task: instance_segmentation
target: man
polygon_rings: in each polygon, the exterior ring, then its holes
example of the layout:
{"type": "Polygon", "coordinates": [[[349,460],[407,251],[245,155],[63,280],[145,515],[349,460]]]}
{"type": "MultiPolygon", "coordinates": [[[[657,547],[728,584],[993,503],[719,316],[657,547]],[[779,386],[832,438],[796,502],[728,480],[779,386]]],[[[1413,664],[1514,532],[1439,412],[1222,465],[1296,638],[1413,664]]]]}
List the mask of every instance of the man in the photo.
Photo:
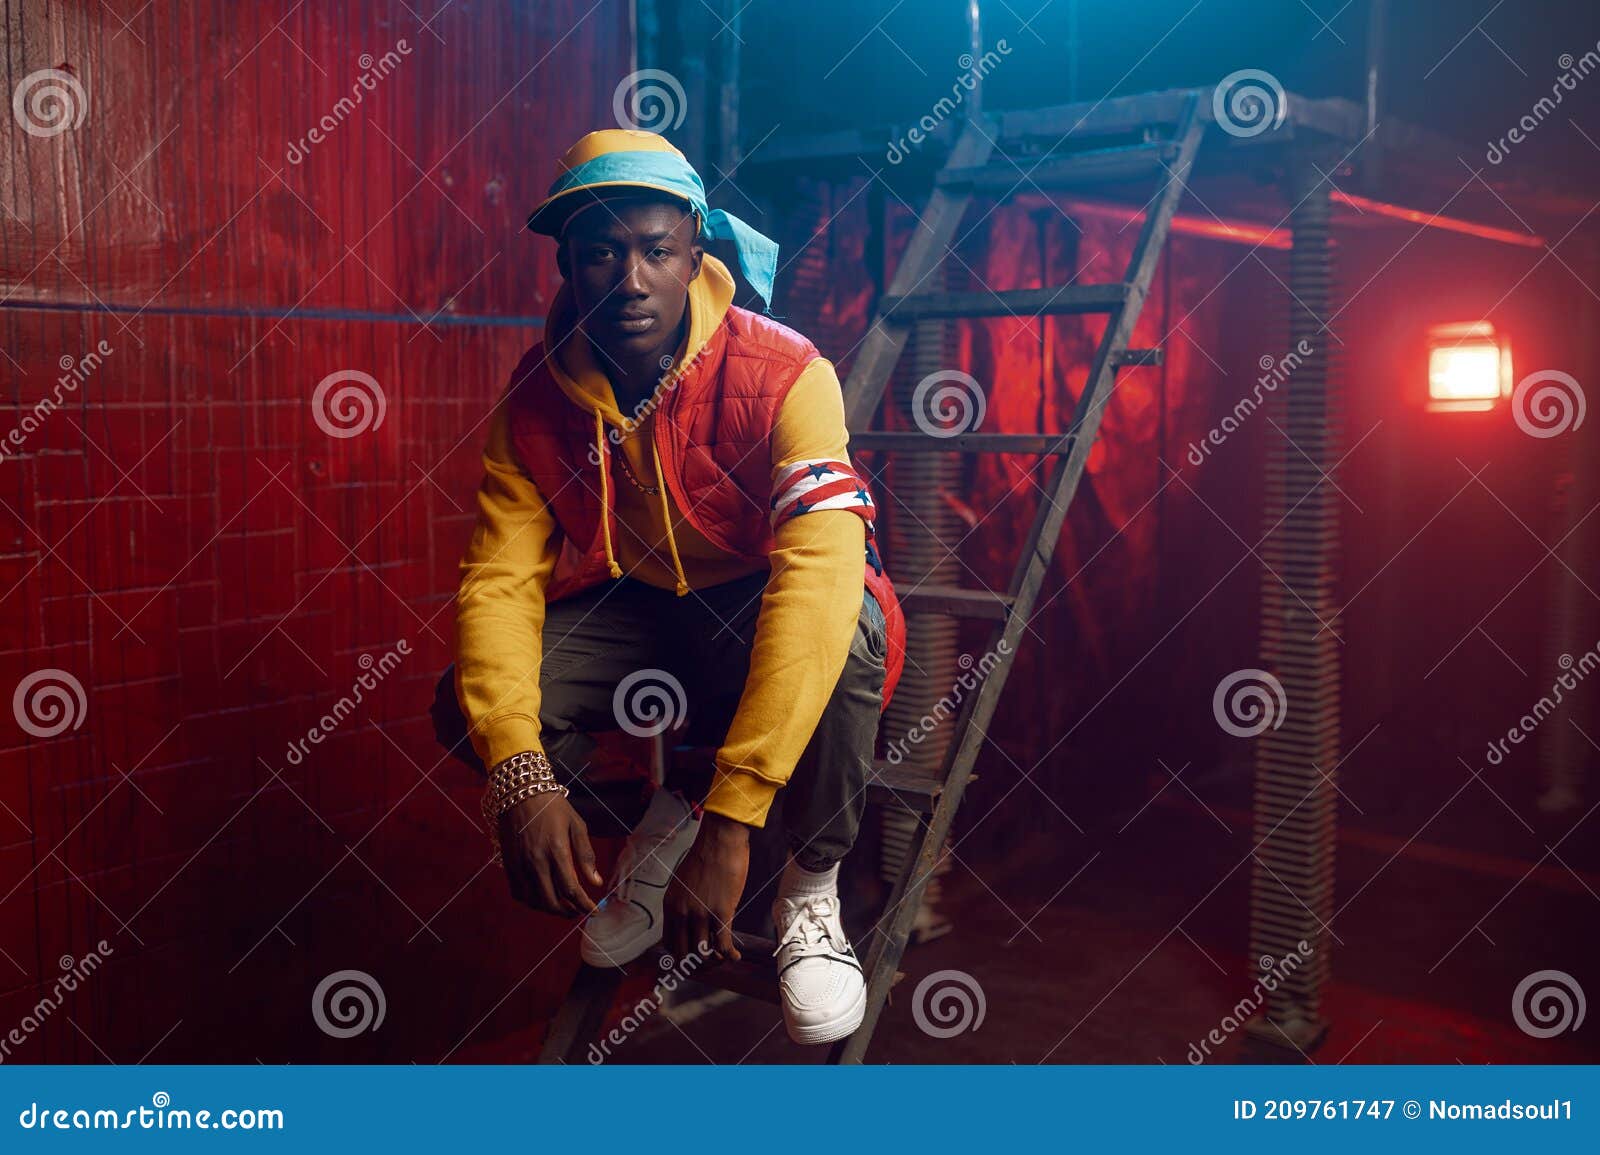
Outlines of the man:
{"type": "Polygon", "coordinates": [[[781,1001],[790,1035],[800,1043],[830,1043],[858,1027],[866,1005],[860,964],[842,929],[837,869],[859,830],[878,719],[904,664],[904,620],[873,544],[873,499],[849,462],[842,398],[835,370],[802,335],[732,304],[733,277],[700,241],[732,239],[747,279],[770,308],[777,246],[732,215],[709,210],[700,176],[664,137],[631,130],[601,130],[574,144],[528,227],[556,239],[563,284],[549,310],[544,340],[524,357],[491,418],[477,526],[460,568],[457,664],[441,681],[435,716],[441,741],[488,776],[484,807],[515,897],[535,909],[582,919],[581,956],[592,965],[623,965],[659,942],[678,958],[705,942],[722,958],[739,958],[731,924],[747,881],[750,829],[762,827],[779,788],[789,855],[774,906],[781,1001]],[[685,706],[692,729],[719,737],[713,779],[701,790],[656,789],[597,904],[586,888],[602,886],[585,826],[565,796],[585,770],[595,730],[643,730],[662,694],[670,723],[685,706]]]}

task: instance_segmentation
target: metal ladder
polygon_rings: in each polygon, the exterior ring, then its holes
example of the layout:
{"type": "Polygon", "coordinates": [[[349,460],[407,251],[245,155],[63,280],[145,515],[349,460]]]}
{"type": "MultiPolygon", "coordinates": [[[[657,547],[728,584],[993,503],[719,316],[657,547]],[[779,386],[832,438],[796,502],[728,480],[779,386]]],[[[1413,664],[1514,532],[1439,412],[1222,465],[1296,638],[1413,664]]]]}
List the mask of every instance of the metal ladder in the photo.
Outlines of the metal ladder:
{"type": "MultiPolygon", "coordinates": [[[[832,1046],[831,1063],[861,1063],[893,986],[922,897],[965,791],[1087,460],[1119,367],[1161,363],[1161,350],[1130,350],[1128,345],[1204,132],[1208,92],[1187,93],[1169,137],[1116,147],[1083,149],[1036,164],[1025,180],[1034,187],[1070,187],[1155,173],[1159,185],[1146,210],[1123,281],[1003,291],[920,293],[916,290],[940,266],[975,193],[1013,191],[1021,184],[1015,164],[990,165],[1001,120],[981,114],[963,123],[938,173],[926,210],[879,304],[843,387],[851,447],[895,453],[1025,453],[1054,458],[1054,470],[1006,592],[926,584],[897,591],[907,613],[939,613],[994,622],[988,651],[1008,650],[974,695],[964,700],[942,768],[934,778],[880,761],[875,766],[868,800],[911,809],[920,825],[874,932],[864,965],[867,978],[865,1020],[854,1034],[832,1046]],[[920,431],[868,430],[915,322],[930,319],[1103,314],[1109,318],[1068,428],[1060,434],[961,433],[939,438],[920,431]]],[[[547,1034],[540,1062],[574,1062],[599,1029],[627,968],[600,970],[583,966],[547,1034]]],[[[778,990],[770,958],[774,943],[739,934],[742,960],[698,972],[697,981],[775,1002],[778,990]]],[[[649,957],[632,967],[640,973],[656,973],[649,957]]]]}

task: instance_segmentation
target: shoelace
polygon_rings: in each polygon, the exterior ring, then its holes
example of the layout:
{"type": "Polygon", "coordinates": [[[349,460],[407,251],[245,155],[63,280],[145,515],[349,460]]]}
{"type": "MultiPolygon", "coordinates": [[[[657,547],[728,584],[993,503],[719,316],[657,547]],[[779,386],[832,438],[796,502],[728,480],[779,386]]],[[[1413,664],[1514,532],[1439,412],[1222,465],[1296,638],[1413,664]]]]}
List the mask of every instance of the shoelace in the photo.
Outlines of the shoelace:
{"type": "Polygon", "coordinates": [[[790,945],[795,945],[801,955],[816,953],[817,950],[833,947],[831,933],[824,919],[834,913],[834,899],[830,896],[818,896],[802,902],[779,939],[773,955],[777,955],[790,945]]]}

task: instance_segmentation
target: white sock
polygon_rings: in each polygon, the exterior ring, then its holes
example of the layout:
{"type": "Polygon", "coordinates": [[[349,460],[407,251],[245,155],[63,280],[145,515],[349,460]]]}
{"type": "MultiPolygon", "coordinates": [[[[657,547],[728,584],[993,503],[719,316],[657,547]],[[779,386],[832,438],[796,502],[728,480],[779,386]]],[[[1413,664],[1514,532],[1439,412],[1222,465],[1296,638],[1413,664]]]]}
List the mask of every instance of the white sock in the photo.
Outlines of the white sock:
{"type": "Polygon", "coordinates": [[[824,872],[812,872],[802,867],[791,854],[780,880],[779,898],[799,898],[820,895],[837,895],[838,863],[833,864],[824,872]]]}

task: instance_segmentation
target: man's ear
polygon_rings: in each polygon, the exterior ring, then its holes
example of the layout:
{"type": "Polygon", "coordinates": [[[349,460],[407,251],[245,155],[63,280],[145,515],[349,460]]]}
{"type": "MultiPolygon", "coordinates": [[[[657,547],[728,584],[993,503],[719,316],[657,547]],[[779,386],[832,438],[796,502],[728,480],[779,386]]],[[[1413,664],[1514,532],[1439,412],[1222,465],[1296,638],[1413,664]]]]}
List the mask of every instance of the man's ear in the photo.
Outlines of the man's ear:
{"type": "Polygon", "coordinates": [[[689,281],[696,279],[700,274],[704,252],[704,248],[700,244],[696,243],[691,247],[691,273],[689,281]]]}
{"type": "Polygon", "coordinates": [[[563,280],[570,280],[570,270],[566,238],[562,237],[558,242],[558,247],[556,256],[558,268],[563,280]]]}

